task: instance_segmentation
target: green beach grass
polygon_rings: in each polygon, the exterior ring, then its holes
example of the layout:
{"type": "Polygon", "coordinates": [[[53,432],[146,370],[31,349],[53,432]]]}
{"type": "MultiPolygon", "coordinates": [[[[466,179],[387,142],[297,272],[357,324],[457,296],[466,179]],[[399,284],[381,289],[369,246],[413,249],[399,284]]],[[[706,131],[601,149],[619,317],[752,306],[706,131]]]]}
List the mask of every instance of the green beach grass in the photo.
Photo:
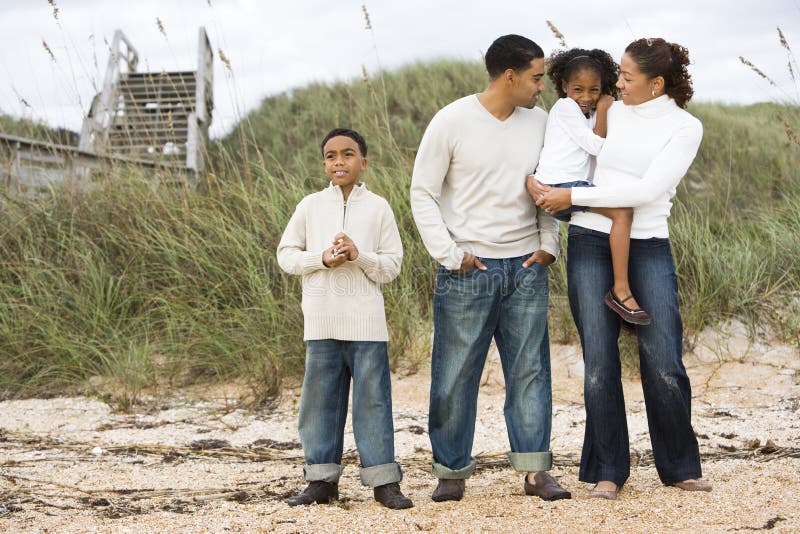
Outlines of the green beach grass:
{"type": "MultiPolygon", "coordinates": [[[[299,199],[326,186],[318,142],[332,126],[349,126],[362,132],[368,141],[370,166],[363,180],[393,206],[405,248],[403,270],[398,279],[384,288],[391,335],[390,350],[393,367],[412,372],[427,362],[431,333],[431,301],[435,268],[416,232],[407,198],[415,152],[427,123],[438,109],[460,96],[482,90],[487,82],[478,62],[445,61],[417,64],[346,83],[316,84],[267,98],[227,137],[210,146],[208,174],[197,191],[150,187],[146,175],[112,176],[94,190],[75,194],[57,191],[37,201],[2,196],[0,207],[0,387],[7,396],[42,395],[76,391],[102,394],[124,408],[140,401],[144,393],[161,392],[191,384],[236,380],[247,385],[248,400],[261,403],[275,397],[284,378],[301,374],[304,354],[299,279],[280,272],[274,255],[279,238],[299,199]]],[[[769,104],[738,106],[696,103],[688,108],[704,122],[705,135],[698,157],[679,188],[670,220],[684,319],[689,336],[732,316],[771,326],[781,340],[797,343],[800,338],[800,261],[800,147],[787,138],[783,120],[800,129],[800,112],[796,106],[769,104]]],[[[555,342],[577,342],[565,295],[565,261],[552,266],[551,335],[555,342]]],[[[556,98],[551,91],[541,100],[546,109],[556,98]]],[[[633,362],[631,342],[625,342],[625,359],[633,362]]]]}

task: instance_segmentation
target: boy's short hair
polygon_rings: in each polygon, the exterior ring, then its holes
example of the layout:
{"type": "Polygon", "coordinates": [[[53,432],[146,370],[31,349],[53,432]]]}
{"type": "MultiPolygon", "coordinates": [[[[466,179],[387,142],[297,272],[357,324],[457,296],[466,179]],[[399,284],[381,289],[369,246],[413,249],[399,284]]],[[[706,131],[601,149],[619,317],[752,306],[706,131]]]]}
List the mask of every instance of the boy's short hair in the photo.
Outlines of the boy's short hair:
{"type": "Polygon", "coordinates": [[[531,40],[520,35],[510,34],[497,38],[490,46],[485,55],[485,65],[490,78],[494,79],[508,69],[518,71],[526,69],[533,59],[544,58],[544,52],[541,47],[531,40]]]}
{"type": "Polygon", "coordinates": [[[324,159],[324,148],[327,142],[333,137],[342,136],[348,137],[354,140],[357,144],[362,157],[366,157],[368,148],[366,142],[361,134],[354,130],[346,128],[333,128],[323,139],[321,143],[321,148],[323,157],[324,159]]]}

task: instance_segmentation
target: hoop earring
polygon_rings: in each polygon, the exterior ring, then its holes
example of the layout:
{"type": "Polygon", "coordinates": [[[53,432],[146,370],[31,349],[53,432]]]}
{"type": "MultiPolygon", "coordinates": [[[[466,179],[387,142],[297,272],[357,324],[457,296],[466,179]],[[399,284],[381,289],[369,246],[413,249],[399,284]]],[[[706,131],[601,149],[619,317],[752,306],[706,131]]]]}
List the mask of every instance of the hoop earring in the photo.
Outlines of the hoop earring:
{"type": "Polygon", "coordinates": [[[650,91],[652,92],[651,93],[652,97],[655,97],[655,93],[654,89],[650,91]]]}

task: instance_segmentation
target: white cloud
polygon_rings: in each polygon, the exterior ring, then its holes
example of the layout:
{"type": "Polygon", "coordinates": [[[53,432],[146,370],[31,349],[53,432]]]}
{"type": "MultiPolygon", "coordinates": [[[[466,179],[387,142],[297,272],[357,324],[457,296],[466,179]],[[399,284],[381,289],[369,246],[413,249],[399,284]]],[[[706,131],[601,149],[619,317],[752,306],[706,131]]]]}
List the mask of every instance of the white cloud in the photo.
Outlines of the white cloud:
{"type": "Polygon", "coordinates": [[[778,44],[776,25],[781,27],[800,52],[800,7],[797,0],[778,2],[748,0],[737,2],[675,0],[659,4],[636,1],[541,3],[504,0],[449,0],[367,1],[374,32],[365,31],[361,0],[272,2],[249,0],[140,0],[136,2],[60,0],[58,25],[47,2],[3,0],[0,6],[0,109],[18,116],[24,115],[77,130],[97,86],[101,86],[107,58],[105,40],[110,41],[116,27],[122,29],[140,53],[142,69],[194,68],[197,60],[197,27],[206,26],[215,53],[221,48],[233,65],[234,75],[231,79],[217,56],[215,76],[216,107],[212,133],[220,136],[236,122],[239,112],[255,108],[263,97],[313,81],[333,81],[359,76],[363,64],[373,73],[380,66],[391,68],[418,60],[447,57],[477,60],[495,37],[507,33],[519,33],[533,38],[548,51],[559,45],[544,22],[551,19],[565,35],[569,46],[602,47],[617,57],[635,36],[661,36],[685,45],[691,52],[697,100],[747,102],[785,98],[786,94],[769,86],[739,62],[738,55],[746,57],[784,85],[785,92],[795,94],[787,75],[785,50],[778,44]],[[57,59],[53,64],[41,43],[46,41],[57,59]],[[157,29],[156,16],[164,23],[166,37],[157,29]],[[30,104],[30,109],[20,103],[20,96],[30,104]]]}

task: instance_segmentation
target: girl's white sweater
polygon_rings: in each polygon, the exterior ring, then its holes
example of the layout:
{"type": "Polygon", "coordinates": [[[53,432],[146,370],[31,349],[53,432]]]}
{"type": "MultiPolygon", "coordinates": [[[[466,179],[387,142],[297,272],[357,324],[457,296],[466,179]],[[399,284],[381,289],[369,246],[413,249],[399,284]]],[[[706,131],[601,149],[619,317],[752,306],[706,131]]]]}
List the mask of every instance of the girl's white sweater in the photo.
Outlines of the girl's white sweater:
{"type": "Polygon", "coordinates": [[[303,275],[302,309],[304,316],[304,340],[332,339],[358,341],[389,341],[381,285],[391,281],[399,274],[403,252],[400,236],[391,208],[385,199],[368,191],[363,184],[353,188],[346,203],[340,187],[332,184],[327,189],[305,197],[298,205],[285,230],[277,250],[277,256],[280,267],[290,274],[303,275]],[[357,259],[329,269],[322,262],[323,251],[332,246],[334,236],[341,230],[352,239],[359,251],[357,259]]]}

